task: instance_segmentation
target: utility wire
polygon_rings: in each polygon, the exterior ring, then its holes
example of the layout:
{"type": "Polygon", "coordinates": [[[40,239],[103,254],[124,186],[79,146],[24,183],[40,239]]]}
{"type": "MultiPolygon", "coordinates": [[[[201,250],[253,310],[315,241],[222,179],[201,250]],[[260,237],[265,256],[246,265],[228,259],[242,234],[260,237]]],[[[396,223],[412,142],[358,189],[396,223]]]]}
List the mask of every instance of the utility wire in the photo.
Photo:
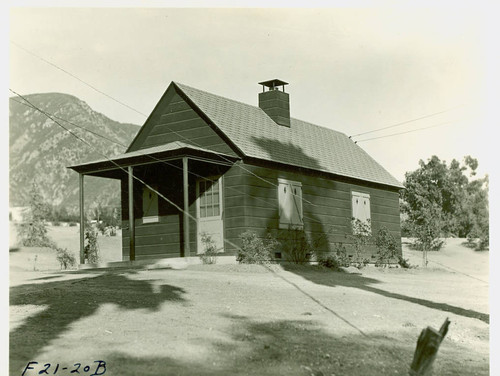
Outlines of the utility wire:
{"type": "MultiPolygon", "coordinates": [[[[86,85],[90,87],[101,94],[130,109],[146,117],[148,116],[126,104],[103,92],[92,85],[89,84],[75,75],[47,60],[32,52],[12,41],[11,41],[14,45],[32,55],[36,57],[76,79],[86,85]]],[[[241,169],[257,178],[262,181],[270,185],[275,187],[279,187],[278,185],[256,174],[252,171],[238,164],[236,166],[241,169]]],[[[199,147],[203,147],[203,146],[191,140],[167,126],[164,126],[168,129],[173,133],[187,141],[192,144],[199,147]]],[[[321,207],[321,205],[317,205],[306,199],[302,198],[303,201],[313,206],[317,207],[321,207]]],[[[221,158],[230,163],[233,164],[231,160],[222,155],[220,155],[221,158]]],[[[292,194],[294,197],[294,201],[296,194],[292,190],[292,194]]]]}
{"type": "MultiPolygon", "coordinates": [[[[126,146],[116,141],[103,136],[98,133],[91,130],[85,127],[76,124],[46,111],[40,111],[40,109],[32,104],[15,100],[13,97],[11,100],[26,106],[40,112],[46,116],[49,115],[54,118],[64,121],[77,127],[83,130],[91,133],[95,135],[103,138],[110,142],[121,146],[126,147],[126,146]]],[[[236,192],[250,197],[265,204],[267,208],[271,202],[263,198],[252,195],[239,190],[235,187],[230,186],[226,188],[231,189],[236,192]]],[[[173,164],[161,159],[145,153],[141,153],[141,155],[149,158],[158,162],[182,171],[182,167],[173,164]]],[[[213,181],[192,171],[188,171],[188,173],[200,179],[207,181],[213,181]]],[[[304,215],[303,214],[302,219],[307,219],[313,222],[322,223],[321,221],[304,215]]],[[[298,208],[297,200],[295,194],[293,196],[295,204],[298,208]]],[[[302,198],[302,200],[308,202],[308,201],[302,198]]],[[[263,180],[267,182],[269,181],[263,180]]]]}
{"type": "Polygon", "coordinates": [[[395,136],[418,131],[437,127],[447,124],[456,122],[456,120],[450,120],[452,121],[448,121],[436,124],[431,126],[419,128],[403,132],[396,133],[383,136],[376,137],[355,141],[355,143],[362,142],[379,139],[395,136]]]}
{"type": "MultiPolygon", "coordinates": [[[[52,66],[58,69],[72,77],[101,94],[126,107],[146,117],[147,115],[120,101],[105,93],[94,86],[81,79],[77,76],[70,72],[47,60],[27,49],[12,41],[9,41],[17,47],[34,56],[52,66]]],[[[265,182],[272,185],[277,187],[279,186],[261,177],[249,170],[240,165],[237,166],[242,169],[248,173],[265,182]]],[[[182,138],[199,147],[203,147],[192,140],[188,139],[179,133],[166,126],[170,131],[182,138]]],[[[227,158],[222,155],[219,156],[228,162],[233,163],[227,158]]],[[[312,205],[316,205],[304,199],[304,200],[312,205]]]]}
{"type": "MultiPolygon", "coordinates": [[[[84,139],[80,137],[57,121],[48,113],[34,105],[24,97],[13,90],[8,89],[13,93],[21,98],[40,112],[56,123],[58,125],[73,136],[105,157],[109,161],[128,174],[129,172],[124,168],[120,166],[105,155],[100,152],[84,139]]],[[[293,286],[301,293],[310,299],[321,307],[325,309],[336,317],[355,329],[364,336],[368,336],[364,332],[339,314],[334,311],[317,299],[294,283],[283,277],[285,276],[277,275],[282,279],[293,286]]],[[[197,224],[197,219],[164,196],[159,192],[151,187],[141,179],[132,174],[132,177],[141,183],[162,198],[175,207],[182,213],[193,219],[197,224]]],[[[232,242],[226,239],[222,239],[228,244],[236,248],[237,250],[241,250],[241,248],[232,242]]],[[[266,268],[270,271],[272,269],[266,268]]]]}
{"type": "Polygon", "coordinates": [[[460,107],[463,107],[463,105],[459,105],[449,109],[441,111],[427,115],[417,118],[406,121],[405,121],[381,128],[361,133],[356,134],[348,137],[351,138],[372,133],[379,131],[396,127],[413,122],[420,120],[438,115],[444,113],[448,112],[460,107]]]}
{"type": "Polygon", "coordinates": [[[11,40],[10,43],[11,43],[20,49],[33,56],[50,65],[55,68],[76,79],[85,85],[89,87],[99,93],[114,101],[143,116],[147,118],[147,115],[139,111],[123,102],[118,100],[104,92],[100,90],[93,85],[81,79],[77,76],[46,59],[27,49],[23,47],[11,40]]]}
{"type": "MultiPolygon", "coordinates": [[[[129,175],[128,170],[119,165],[104,154],[87,141],[79,136],[70,129],[66,127],[60,123],[48,113],[41,109],[36,106],[23,96],[13,90],[9,88],[10,91],[28,103],[46,116],[66,131],[68,132],[80,141],[84,143],[117,167],[122,170],[129,175]]],[[[154,192],[160,197],[164,199],[169,203],[179,210],[184,213],[184,210],[178,206],[178,205],[171,201],[162,194],[150,186],[145,182],[143,180],[132,174],[132,177],[147,187],[154,192]]],[[[196,219],[189,213],[185,212],[187,215],[196,221],[196,219]]]]}
{"type": "MultiPolygon", "coordinates": [[[[46,112],[49,114],[54,118],[65,122],[83,130],[90,133],[95,135],[96,136],[118,145],[122,147],[127,148],[127,146],[115,140],[109,138],[92,130],[79,125],[66,119],[60,117],[54,114],[46,112]]],[[[19,101],[14,98],[10,98],[10,100],[29,107],[33,109],[38,111],[38,108],[36,107],[30,103],[24,102],[19,101]]]]}

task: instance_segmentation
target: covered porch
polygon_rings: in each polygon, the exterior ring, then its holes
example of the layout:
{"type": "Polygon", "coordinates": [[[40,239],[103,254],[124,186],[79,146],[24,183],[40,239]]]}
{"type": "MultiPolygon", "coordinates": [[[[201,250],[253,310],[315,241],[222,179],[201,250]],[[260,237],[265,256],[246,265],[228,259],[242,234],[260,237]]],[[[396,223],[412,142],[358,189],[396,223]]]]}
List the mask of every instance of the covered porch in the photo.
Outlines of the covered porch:
{"type": "Polygon", "coordinates": [[[79,174],[80,219],[80,264],[85,264],[85,206],[84,183],[85,175],[120,180],[121,188],[122,234],[122,261],[129,261],[178,257],[192,257],[203,251],[200,234],[205,233],[210,234],[220,250],[224,252],[224,202],[222,177],[239,158],[234,157],[180,142],[173,142],[168,144],[127,153],[111,158],[69,167],[79,174]]]}

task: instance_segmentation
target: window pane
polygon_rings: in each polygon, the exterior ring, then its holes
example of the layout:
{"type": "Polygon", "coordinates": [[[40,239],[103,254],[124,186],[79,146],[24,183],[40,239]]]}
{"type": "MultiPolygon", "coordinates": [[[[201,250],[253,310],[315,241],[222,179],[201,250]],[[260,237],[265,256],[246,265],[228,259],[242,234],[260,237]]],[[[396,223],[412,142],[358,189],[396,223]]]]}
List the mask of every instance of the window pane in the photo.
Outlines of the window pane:
{"type": "Polygon", "coordinates": [[[215,192],[218,192],[219,190],[219,181],[217,180],[216,182],[215,180],[212,186],[212,190],[215,192]]]}
{"type": "Polygon", "coordinates": [[[206,217],[209,217],[213,216],[213,208],[210,206],[206,208],[206,217]]]}
{"type": "Polygon", "coordinates": [[[219,206],[214,206],[214,216],[219,216],[220,214],[220,210],[219,206]]]}
{"type": "Polygon", "coordinates": [[[206,217],[206,207],[200,207],[200,217],[202,218],[206,217]]]}

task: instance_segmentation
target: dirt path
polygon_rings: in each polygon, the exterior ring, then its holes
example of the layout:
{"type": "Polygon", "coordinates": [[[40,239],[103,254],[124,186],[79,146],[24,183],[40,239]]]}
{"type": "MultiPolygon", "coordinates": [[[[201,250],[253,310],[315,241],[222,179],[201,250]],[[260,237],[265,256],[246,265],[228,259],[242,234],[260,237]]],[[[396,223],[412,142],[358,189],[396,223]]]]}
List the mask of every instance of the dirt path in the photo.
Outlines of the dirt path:
{"type": "Polygon", "coordinates": [[[360,275],[324,271],[301,267],[270,271],[258,266],[217,265],[213,266],[193,266],[185,270],[127,270],[23,274],[11,288],[11,302],[10,375],[21,375],[28,361],[40,362],[24,375],[37,375],[41,364],[51,363],[50,375],[60,363],[58,374],[66,375],[81,362],[80,374],[103,371],[95,361],[106,361],[106,375],[390,375],[406,375],[420,330],[428,325],[439,327],[447,316],[451,321],[450,331],[440,350],[435,366],[436,375],[488,375],[489,318],[487,305],[481,297],[488,293],[485,284],[456,273],[439,270],[383,270],[368,268],[360,275]],[[456,294],[457,285],[461,289],[468,287],[464,294],[456,294]],[[90,367],[88,372],[83,371],[86,364],[90,367]]]}

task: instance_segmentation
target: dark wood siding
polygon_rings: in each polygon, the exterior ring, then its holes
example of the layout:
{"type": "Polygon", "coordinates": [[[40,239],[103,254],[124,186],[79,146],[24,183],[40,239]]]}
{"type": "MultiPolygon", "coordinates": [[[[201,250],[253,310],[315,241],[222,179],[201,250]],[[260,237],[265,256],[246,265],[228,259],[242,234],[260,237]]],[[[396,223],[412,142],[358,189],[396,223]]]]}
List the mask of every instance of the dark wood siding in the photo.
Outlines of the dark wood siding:
{"type": "Polygon", "coordinates": [[[223,214],[224,224],[225,253],[229,255],[237,253],[237,249],[241,246],[239,235],[246,230],[246,207],[245,203],[247,199],[244,182],[244,172],[240,167],[242,162],[237,162],[223,175],[223,190],[224,210],[223,214]]]}
{"type": "Polygon", "coordinates": [[[231,148],[214,129],[211,128],[183,98],[177,94],[174,87],[170,87],[168,91],[160,101],[151,116],[143,127],[130,147],[128,151],[133,151],[161,145],[176,141],[181,141],[196,146],[201,147],[229,155],[236,155],[231,148]]]}
{"type": "MultiPolygon", "coordinates": [[[[142,183],[134,180],[134,207],[136,238],[135,243],[135,249],[136,259],[178,257],[183,256],[183,224],[182,213],[163,198],[159,197],[158,201],[159,207],[159,222],[142,224],[142,183]]],[[[182,171],[160,164],[148,170],[136,171],[140,178],[150,184],[156,184],[160,193],[179,207],[183,207],[182,194],[182,171]]],[[[127,181],[123,180],[121,189],[122,199],[122,254],[123,260],[129,260],[129,241],[128,188],[127,181]]],[[[193,212],[195,199],[194,180],[189,185],[190,212],[193,212]]],[[[196,254],[196,237],[191,235],[191,247],[192,253],[196,254]]],[[[191,220],[190,227],[191,234],[196,233],[196,223],[191,220]]]]}
{"type": "MultiPolygon", "coordinates": [[[[242,176],[240,182],[245,191],[245,200],[239,200],[239,207],[245,215],[244,219],[236,216],[233,226],[242,232],[248,228],[262,234],[266,231],[277,233],[279,225],[279,212],[277,186],[279,178],[302,182],[304,229],[311,239],[327,238],[323,251],[331,251],[335,243],[342,243],[349,246],[353,241],[345,235],[352,235],[351,226],[352,211],[351,202],[351,191],[361,192],[370,194],[372,233],[374,234],[384,225],[400,243],[401,235],[400,228],[399,193],[395,190],[390,190],[368,184],[338,180],[311,173],[280,170],[276,168],[256,166],[245,164],[240,172],[242,176]]],[[[375,251],[374,247],[370,246],[365,256],[371,258],[375,251]]]]}

